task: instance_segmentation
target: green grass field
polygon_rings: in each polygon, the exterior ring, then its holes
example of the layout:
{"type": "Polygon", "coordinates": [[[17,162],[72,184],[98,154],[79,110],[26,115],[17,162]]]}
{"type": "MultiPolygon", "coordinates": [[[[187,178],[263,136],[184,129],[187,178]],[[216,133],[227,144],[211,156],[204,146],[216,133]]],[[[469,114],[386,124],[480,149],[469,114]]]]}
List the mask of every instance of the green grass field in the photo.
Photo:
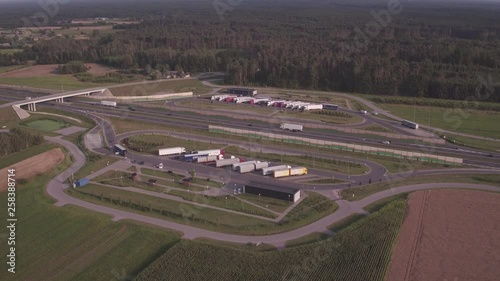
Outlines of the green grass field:
{"type": "Polygon", "coordinates": [[[274,223],[266,220],[240,215],[194,205],[137,193],[104,186],[99,186],[90,184],[78,189],[70,189],[66,191],[70,195],[77,198],[94,203],[141,214],[187,224],[202,228],[220,232],[237,234],[260,235],[276,233],[291,230],[310,223],[334,212],[338,207],[336,203],[317,193],[311,193],[291,211],[278,223],[274,223]]]}
{"type": "MultiPolygon", "coordinates": [[[[132,223],[117,223],[111,222],[110,217],[72,206],[58,207],[53,205],[54,201],[46,195],[44,189],[50,178],[59,173],[69,165],[68,159],[57,168],[46,174],[33,178],[26,184],[18,184],[16,192],[16,216],[18,220],[16,226],[16,274],[1,273],[2,280],[113,280],[118,276],[131,276],[135,275],[175,243],[179,241],[179,235],[169,231],[140,226],[132,223]]],[[[0,262],[5,265],[7,252],[5,247],[1,247],[0,262]]],[[[0,231],[0,239],[5,242],[3,238],[7,236],[7,230],[4,226],[0,231]]],[[[0,195],[0,201],[7,202],[7,193],[3,191],[0,195]]],[[[0,212],[0,219],[6,222],[7,212],[0,212]]]]}
{"type": "Polygon", "coordinates": [[[449,108],[418,106],[415,107],[415,115],[416,119],[414,121],[414,107],[409,105],[404,105],[382,104],[381,107],[400,117],[416,122],[422,125],[440,128],[458,133],[463,133],[494,138],[500,138],[500,128],[496,122],[500,117],[500,112],[489,111],[469,110],[455,108],[449,108]]]}
{"type": "Polygon", "coordinates": [[[69,124],[65,122],[61,122],[60,120],[45,118],[46,119],[42,119],[34,121],[28,122],[27,125],[30,128],[41,131],[46,132],[50,132],[58,130],[69,126],[69,124]]]}
{"type": "Polygon", "coordinates": [[[321,158],[316,158],[309,156],[299,156],[285,155],[262,153],[253,152],[234,146],[229,146],[224,149],[227,154],[235,155],[241,157],[248,157],[255,158],[262,161],[269,161],[277,163],[280,162],[291,165],[298,166],[304,166],[310,168],[320,169],[342,173],[355,175],[356,174],[362,174],[369,171],[367,166],[356,163],[351,163],[321,158]]]}
{"type": "MultiPolygon", "coordinates": [[[[194,191],[202,191],[206,190],[206,183],[204,187],[200,186],[191,184],[187,185],[181,184],[177,178],[175,182],[170,179],[163,177],[158,178],[145,175],[140,175],[140,178],[135,181],[131,179],[131,173],[124,172],[118,171],[109,171],[92,180],[102,184],[106,184],[121,187],[133,187],[150,190],[158,192],[164,192],[170,187],[187,190],[194,191]],[[148,185],[148,180],[156,180],[155,186],[148,185]]],[[[214,186],[217,184],[216,183],[210,184],[214,186]]]]}
{"type": "Polygon", "coordinates": [[[0,169],[10,166],[25,159],[29,158],[34,156],[48,151],[58,147],[57,145],[46,143],[36,146],[30,147],[22,151],[8,155],[8,156],[0,158],[0,169]]]}
{"type": "Polygon", "coordinates": [[[197,280],[207,280],[207,275],[212,280],[230,281],[237,280],[333,280],[351,281],[360,280],[383,281],[391,258],[393,244],[397,236],[405,214],[406,206],[406,200],[400,199],[389,204],[379,211],[365,218],[359,220],[338,232],[336,236],[317,242],[278,251],[255,252],[194,241],[183,241],[171,248],[161,257],[154,262],[137,277],[136,281],[197,280]],[[207,257],[218,257],[208,262],[207,257]]]}
{"type": "Polygon", "coordinates": [[[165,135],[151,134],[149,135],[139,135],[133,136],[128,138],[128,146],[129,148],[137,151],[142,149],[142,151],[151,154],[158,155],[158,151],[160,148],[177,147],[185,147],[187,152],[196,150],[217,149],[224,145],[219,144],[207,143],[199,141],[193,140],[181,139],[172,137],[165,135]]]}
{"type": "Polygon", "coordinates": [[[188,192],[176,190],[172,190],[168,193],[171,195],[177,196],[187,201],[194,202],[206,205],[213,206],[250,214],[271,218],[278,217],[272,213],[237,199],[237,197],[233,196],[225,196],[215,197],[197,194],[195,194],[188,192]]]}
{"type": "Polygon", "coordinates": [[[103,86],[103,84],[87,83],[81,82],[72,76],[64,75],[59,76],[50,76],[28,77],[0,77],[0,84],[18,86],[24,86],[28,87],[44,89],[48,89],[64,91],[77,90],[96,87],[103,86]]]}
{"type": "Polygon", "coordinates": [[[296,239],[290,240],[285,243],[285,247],[287,248],[309,244],[320,241],[325,240],[331,236],[327,235],[329,234],[316,232],[296,239]]]}
{"type": "Polygon", "coordinates": [[[478,139],[467,137],[455,135],[451,135],[447,134],[447,140],[451,143],[462,146],[479,149],[483,150],[494,151],[500,151],[500,141],[491,141],[478,139]]]}
{"type": "Polygon", "coordinates": [[[109,90],[116,96],[144,96],[157,94],[162,93],[172,93],[193,92],[194,95],[202,94],[210,92],[213,88],[203,85],[202,82],[195,79],[184,79],[182,80],[176,80],[156,82],[140,84],[129,86],[123,86],[113,87],[109,90]]]}
{"type": "Polygon", "coordinates": [[[2,126],[5,125],[11,125],[18,122],[20,120],[16,113],[12,107],[7,107],[5,108],[0,108],[0,121],[2,122],[2,126]]]}
{"type": "Polygon", "coordinates": [[[87,176],[102,169],[103,168],[114,163],[114,162],[118,161],[118,158],[109,156],[105,156],[92,153],[93,154],[89,154],[87,151],[87,157],[85,165],[77,172],[74,175],[75,178],[79,179],[87,176]]]}
{"type": "Polygon", "coordinates": [[[278,212],[283,212],[289,208],[290,206],[289,202],[282,200],[261,196],[250,194],[243,193],[236,196],[241,199],[247,201],[273,211],[278,212]]]}
{"type": "Polygon", "coordinates": [[[363,130],[376,132],[389,133],[394,133],[393,131],[387,128],[380,125],[374,124],[371,125],[363,127],[359,127],[355,129],[358,129],[363,130]]]}
{"type": "Polygon", "coordinates": [[[16,53],[21,52],[24,50],[22,49],[0,49],[0,55],[6,54],[9,55],[7,54],[12,54],[16,53]]]}
{"type": "Polygon", "coordinates": [[[27,67],[27,65],[14,65],[12,66],[0,66],[0,74],[3,73],[19,69],[27,67]]]}
{"type": "Polygon", "coordinates": [[[471,175],[469,174],[455,174],[453,175],[446,175],[446,177],[440,176],[439,175],[422,177],[412,177],[401,180],[392,181],[390,182],[376,183],[360,187],[355,187],[343,190],[342,189],[341,195],[345,200],[354,201],[360,200],[375,193],[396,187],[414,184],[429,183],[452,182],[467,183],[482,184],[500,186],[500,175],[488,174],[471,175]]]}

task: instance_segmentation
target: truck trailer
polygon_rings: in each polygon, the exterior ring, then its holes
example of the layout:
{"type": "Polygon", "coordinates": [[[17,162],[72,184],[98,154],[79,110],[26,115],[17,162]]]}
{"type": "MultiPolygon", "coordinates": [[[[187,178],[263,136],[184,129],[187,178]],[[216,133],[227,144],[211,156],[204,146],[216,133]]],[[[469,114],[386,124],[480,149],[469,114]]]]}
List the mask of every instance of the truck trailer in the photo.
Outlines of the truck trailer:
{"type": "Polygon", "coordinates": [[[250,100],[250,104],[262,104],[266,103],[267,105],[267,102],[271,99],[267,98],[252,98],[254,99],[250,100]]]}
{"type": "Polygon", "coordinates": [[[229,166],[233,164],[240,163],[240,158],[234,158],[234,157],[230,159],[226,159],[218,160],[216,162],[216,167],[222,167],[229,166]]]}
{"type": "Polygon", "coordinates": [[[100,104],[104,106],[116,107],[117,105],[117,103],[113,101],[101,101],[101,103],[100,104]]]}
{"type": "Polygon", "coordinates": [[[286,123],[282,123],[280,126],[280,129],[288,130],[293,131],[303,131],[303,125],[293,124],[286,123]]]}
{"type": "Polygon", "coordinates": [[[83,178],[81,179],[80,179],[76,181],[75,181],[74,185],[76,186],[74,187],[81,187],[89,183],[89,180],[87,178],[83,178]]]}
{"type": "Polygon", "coordinates": [[[276,166],[264,168],[262,169],[262,173],[264,176],[273,174],[275,172],[273,171],[279,170],[290,169],[291,167],[292,166],[284,165],[278,165],[280,166],[276,166]]]}
{"type": "Polygon", "coordinates": [[[258,161],[254,161],[256,160],[252,161],[243,162],[232,164],[232,168],[233,170],[237,170],[239,166],[248,164],[252,164],[261,163],[258,161]]]}
{"type": "Polygon", "coordinates": [[[255,164],[253,163],[249,163],[247,164],[241,165],[237,167],[237,170],[239,170],[241,174],[242,173],[246,173],[255,171],[255,164]]]}
{"type": "Polygon", "coordinates": [[[308,173],[307,168],[303,167],[293,167],[295,168],[290,168],[286,169],[278,170],[273,171],[273,175],[275,179],[276,178],[292,176],[306,175],[308,173]]]}
{"type": "Polygon", "coordinates": [[[269,167],[270,163],[268,162],[262,162],[254,164],[255,165],[255,169],[256,171],[261,170],[264,168],[265,168],[269,167]]]}
{"type": "Polygon", "coordinates": [[[195,151],[191,153],[194,154],[207,154],[209,156],[217,156],[221,154],[224,154],[224,151],[219,149],[215,149],[211,150],[205,150],[195,151]]]}
{"type": "Polygon", "coordinates": [[[195,161],[197,163],[209,163],[214,162],[218,160],[222,160],[223,158],[223,156],[221,155],[216,155],[218,156],[212,155],[208,155],[210,156],[201,156],[196,158],[195,161]]]}
{"type": "Polygon", "coordinates": [[[180,155],[178,154],[181,154],[186,153],[186,149],[183,147],[174,147],[172,148],[165,148],[159,149],[159,156],[180,155]]]}
{"type": "Polygon", "coordinates": [[[184,161],[189,161],[187,162],[195,161],[196,159],[200,157],[209,156],[208,154],[203,154],[196,153],[192,154],[185,154],[183,158],[184,161]]]}
{"type": "Polygon", "coordinates": [[[239,98],[235,98],[233,101],[236,103],[244,103],[249,102],[254,99],[251,97],[237,97],[239,98]]]}
{"type": "Polygon", "coordinates": [[[290,176],[307,175],[308,173],[308,172],[307,168],[303,167],[293,167],[289,169],[290,173],[290,176]]]}
{"type": "Polygon", "coordinates": [[[229,95],[215,95],[211,97],[211,100],[217,100],[219,101],[227,97],[229,95]]]}
{"type": "Polygon", "coordinates": [[[321,110],[323,109],[323,105],[321,104],[309,104],[304,106],[300,109],[304,111],[315,110],[321,110]]]}
{"type": "Polygon", "coordinates": [[[331,104],[323,104],[323,109],[330,110],[338,110],[340,108],[339,105],[331,104]]]}

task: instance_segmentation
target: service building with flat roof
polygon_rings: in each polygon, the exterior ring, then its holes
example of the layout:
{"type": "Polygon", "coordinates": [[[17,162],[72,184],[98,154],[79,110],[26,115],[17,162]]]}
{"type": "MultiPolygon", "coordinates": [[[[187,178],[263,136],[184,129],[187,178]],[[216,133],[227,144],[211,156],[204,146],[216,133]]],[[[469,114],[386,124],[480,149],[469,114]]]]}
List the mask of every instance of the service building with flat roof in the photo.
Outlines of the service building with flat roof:
{"type": "Polygon", "coordinates": [[[301,194],[300,189],[296,189],[287,187],[274,185],[265,183],[249,182],[243,186],[243,193],[245,193],[262,196],[268,197],[276,199],[283,200],[295,203],[300,199],[301,194]]]}
{"type": "Polygon", "coordinates": [[[256,95],[257,95],[257,90],[253,89],[243,88],[230,88],[228,91],[228,93],[233,94],[239,96],[248,96],[252,97],[256,95]]]}

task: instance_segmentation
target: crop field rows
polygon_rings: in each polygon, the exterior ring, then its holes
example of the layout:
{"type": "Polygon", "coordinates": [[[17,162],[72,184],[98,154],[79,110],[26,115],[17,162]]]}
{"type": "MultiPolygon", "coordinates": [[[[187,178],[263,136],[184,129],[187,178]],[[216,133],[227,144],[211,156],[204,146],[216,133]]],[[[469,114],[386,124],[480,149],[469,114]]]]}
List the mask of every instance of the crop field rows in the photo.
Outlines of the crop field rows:
{"type": "Polygon", "coordinates": [[[352,224],[338,231],[336,236],[322,241],[289,248],[279,251],[250,252],[228,246],[215,246],[203,242],[191,241],[184,241],[169,249],[166,253],[138,275],[137,280],[159,281],[168,280],[203,280],[204,276],[209,276],[214,279],[223,281],[236,280],[345,280],[350,281],[360,280],[383,281],[392,253],[392,246],[396,237],[405,214],[406,206],[406,199],[400,199],[390,203],[372,215],[358,220],[352,224]],[[205,262],[208,256],[218,256],[209,263],[205,262]]]}

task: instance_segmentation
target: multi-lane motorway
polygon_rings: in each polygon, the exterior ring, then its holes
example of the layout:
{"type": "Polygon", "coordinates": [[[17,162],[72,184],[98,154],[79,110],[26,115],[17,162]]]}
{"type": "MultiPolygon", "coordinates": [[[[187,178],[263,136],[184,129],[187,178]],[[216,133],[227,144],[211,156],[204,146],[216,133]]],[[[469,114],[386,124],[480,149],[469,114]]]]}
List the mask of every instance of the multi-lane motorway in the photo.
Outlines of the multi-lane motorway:
{"type": "MultiPolygon", "coordinates": [[[[62,174],[53,179],[47,187],[48,194],[55,198],[59,206],[72,204],[103,213],[112,215],[114,220],[127,219],[132,219],[163,227],[183,231],[184,237],[189,239],[204,237],[231,242],[246,243],[268,243],[282,248],[287,240],[295,239],[314,232],[328,232],[326,227],[354,213],[366,213],[362,208],[376,201],[399,193],[432,188],[464,188],[499,191],[500,188],[483,185],[452,183],[414,185],[395,188],[378,193],[356,202],[349,202],[338,199],[339,208],[336,212],[309,225],[287,232],[265,236],[251,236],[223,234],[124,211],[97,205],[80,200],[67,195],[63,190],[69,187],[63,182],[73,173],[82,167],[86,161],[82,152],[73,144],[60,138],[51,137],[47,140],[64,145],[75,159],[74,164],[62,174]]],[[[143,132],[128,133],[117,136],[109,122],[96,115],[105,116],[113,116],[140,121],[160,123],[172,126],[183,127],[206,130],[208,124],[218,124],[220,120],[212,119],[208,116],[198,116],[190,114],[138,107],[132,112],[125,108],[112,109],[93,106],[75,101],[71,103],[47,105],[79,114],[86,114],[97,121],[98,127],[93,131],[102,129],[109,145],[125,137],[143,132]]],[[[348,176],[336,173],[337,178],[366,183],[371,178],[387,181],[392,179],[412,175],[420,176],[453,174],[458,172],[467,173],[498,173],[500,170],[469,168],[432,170],[428,171],[414,171],[387,175],[386,170],[380,165],[371,161],[342,156],[328,156],[318,152],[306,152],[319,158],[332,158],[358,162],[365,164],[370,168],[370,172],[365,175],[348,176]]],[[[500,167],[497,153],[492,157],[487,157],[487,152],[475,150],[458,149],[446,145],[442,146],[431,146],[423,144],[419,147],[409,143],[395,141],[391,146],[415,151],[432,149],[434,153],[457,156],[465,159],[468,164],[476,163],[481,166],[494,167],[500,167]]],[[[342,134],[314,132],[285,132],[272,126],[255,123],[250,126],[245,122],[238,120],[227,120],[225,126],[256,130],[265,130],[277,133],[298,135],[306,137],[374,145],[379,143],[380,139],[371,139],[361,140],[357,137],[342,134]]],[[[174,169],[188,171],[195,167],[198,175],[221,177],[218,169],[212,167],[179,162],[178,160],[162,160],[169,162],[174,169]]],[[[254,179],[259,175],[237,175],[239,176],[222,179],[231,184],[241,184],[254,179]]],[[[282,148],[257,144],[253,144],[257,148],[272,149],[282,153],[305,153],[293,148],[282,148]]],[[[158,163],[159,157],[130,154],[138,161],[145,161],[145,165],[152,165],[158,163]]],[[[316,187],[320,192],[322,188],[328,190],[348,187],[345,184],[336,186],[316,187]]],[[[325,175],[332,175],[327,171],[311,169],[312,174],[325,175]]],[[[194,137],[190,134],[166,132],[178,137],[194,137]]],[[[6,94],[0,94],[0,99],[7,100],[11,99],[14,93],[6,94]]],[[[242,144],[241,140],[225,140],[231,144],[242,144]]],[[[196,136],[208,140],[216,141],[219,139],[203,136],[196,136]]],[[[310,188],[312,187],[294,183],[301,188],[310,188]]],[[[102,149],[97,152],[110,153],[107,149],[102,149]]],[[[37,93],[29,93],[32,97],[37,93]]],[[[19,95],[17,99],[24,97],[19,95]]]]}

